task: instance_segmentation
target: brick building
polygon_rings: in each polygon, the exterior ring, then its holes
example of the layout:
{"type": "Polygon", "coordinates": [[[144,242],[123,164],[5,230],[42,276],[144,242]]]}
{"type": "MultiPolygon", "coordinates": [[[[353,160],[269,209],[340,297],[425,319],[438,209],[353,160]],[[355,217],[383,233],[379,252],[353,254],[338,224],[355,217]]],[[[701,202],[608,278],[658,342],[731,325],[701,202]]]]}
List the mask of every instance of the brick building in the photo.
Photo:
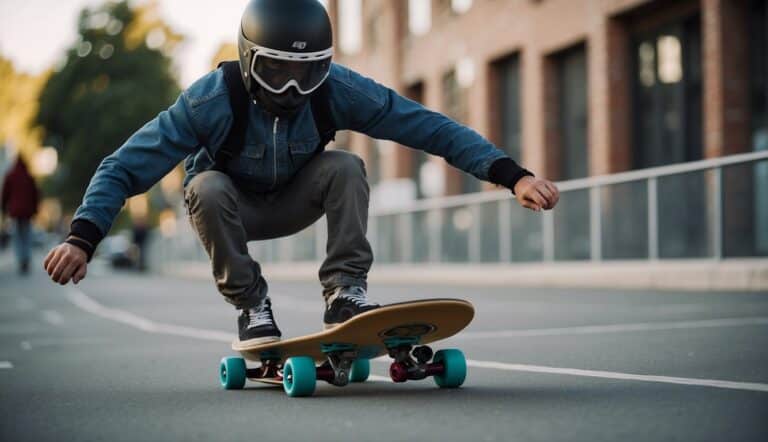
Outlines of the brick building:
{"type": "MultiPolygon", "coordinates": [[[[764,0],[327,0],[336,33],[337,60],[422,103],[471,126],[535,172],[557,181],[688,161],[768,148],[768,17],[764,0]]],[[[366,159],[373,186],[386,187],[388,183],[411,183],[411,194],[418,197],[480,190],[481,184],[444,163],[418,152],[374,141],[359,134],[346,134],[338,141],[366,159]]]]}

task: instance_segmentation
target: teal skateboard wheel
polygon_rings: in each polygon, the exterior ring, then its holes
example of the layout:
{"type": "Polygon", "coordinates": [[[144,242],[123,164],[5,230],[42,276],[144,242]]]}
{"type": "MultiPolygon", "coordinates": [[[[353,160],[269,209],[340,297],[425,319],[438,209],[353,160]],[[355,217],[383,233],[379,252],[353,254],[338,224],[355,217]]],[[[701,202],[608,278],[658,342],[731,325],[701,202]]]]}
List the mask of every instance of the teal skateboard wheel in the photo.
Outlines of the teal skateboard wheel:
{"type": "Polygon", "coordinates": [[[225,357],[221,359],[219,375],[222,387],[227,390],[240,389],[244,388],[246,377],[246,368],[245,359],[238,357],[225,357]]]}
{"type": "Polygon", "coordinates": [[[434,357],[433,362],[442,364],[444,368],[443,373],[434,375],[434,380],[437,385],[442,388],[456,388],[462,385],[465,381],[467,369],[465,356],[459,349],[448,349],[438,351],[434,357]]]}
{"type": "Polygon", "coordinates": [[[291,397],[297,397],[310,396],[314,393],[317,377],[315,362],[311,357],[300,356],[298,357],[292,357],[286,360],[283,369],[283,384],[286,394],[291,397]]]}
{"type": "Polygon", "coordinates": [[[354,383],[358,383],[365,382],[368,378],[370,374],[370,360],[365,358],[361,359],[358,359],[353,362],[351,366],[350,373],[349,381],[354,383]]]}

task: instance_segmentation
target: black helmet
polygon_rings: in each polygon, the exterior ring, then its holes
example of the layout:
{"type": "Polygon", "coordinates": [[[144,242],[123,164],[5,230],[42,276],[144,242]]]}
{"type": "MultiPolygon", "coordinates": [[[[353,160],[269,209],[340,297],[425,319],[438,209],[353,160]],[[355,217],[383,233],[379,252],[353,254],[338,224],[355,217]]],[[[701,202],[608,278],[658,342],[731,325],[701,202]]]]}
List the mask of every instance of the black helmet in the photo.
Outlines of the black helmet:
{"type": "Polygon", "coordinates": [[[293,114],[307,101],[309,94],[319,87],[327,77],[330,69],[333,50],[331,22],[324,7],[318,0],[250,0],[243,14],[238,39],[240,70],[246,88],[255,100],[272,113],[283,116],[293,114]]]}

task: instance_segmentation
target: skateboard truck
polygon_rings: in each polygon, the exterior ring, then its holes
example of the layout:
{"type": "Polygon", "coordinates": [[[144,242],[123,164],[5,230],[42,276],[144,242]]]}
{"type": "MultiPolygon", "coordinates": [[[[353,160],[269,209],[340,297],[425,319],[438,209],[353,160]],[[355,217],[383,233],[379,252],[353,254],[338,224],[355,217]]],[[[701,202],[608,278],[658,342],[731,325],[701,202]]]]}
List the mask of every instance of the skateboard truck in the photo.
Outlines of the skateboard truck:
{"type": "Polygon", "coordinates": [[[246,376],[251,379],[269,379],[282,380],[282,373],[280,361],[280,353],[273,351],[265,351],[260,353],[261,365],[255,368],[246,368],[246,376]]]}
{"type": "Polygon", "coordinates": [[[389,355],[395,360],[390,366],[389,374],[392,380],[397,383],[405,382],[408,380],[418,380],[423,379],[429,376],[442,375],[445,370],[444,364],[437,362],[430,363],[434,353],[432,349],[425,345],[413,348],[413,345],[418,343],[418,338],[393,338],[385,341],[389,351],[389,355]]]}
{"type": "Polygon", "coordinates": [[[317,368],[317,379],[325,381],[333,385],[340,386],[346,386],[350,381],[350,373],[352,365],[357,358],[358,353],[353,345],[345,344],[324,344],[320,347],[327,357],[327,362],[317,368]]]}

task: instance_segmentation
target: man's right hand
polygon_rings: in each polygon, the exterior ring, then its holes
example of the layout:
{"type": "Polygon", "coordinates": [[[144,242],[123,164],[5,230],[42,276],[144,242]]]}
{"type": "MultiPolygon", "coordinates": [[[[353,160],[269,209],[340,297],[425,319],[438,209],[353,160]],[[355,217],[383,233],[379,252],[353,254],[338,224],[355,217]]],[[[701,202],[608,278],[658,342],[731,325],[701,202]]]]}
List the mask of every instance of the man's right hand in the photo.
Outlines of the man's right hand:
{"type": "Polygon", "coordinates": [[[85,251],[74,245],[67,243],[62,243],[51,250],[46,257],[43,264],[45,269],[53,281],[63,285],[67,284],[71,280],[76,284],[80,281],[85,278],[87,271],[87,255],[85,251]]]}

